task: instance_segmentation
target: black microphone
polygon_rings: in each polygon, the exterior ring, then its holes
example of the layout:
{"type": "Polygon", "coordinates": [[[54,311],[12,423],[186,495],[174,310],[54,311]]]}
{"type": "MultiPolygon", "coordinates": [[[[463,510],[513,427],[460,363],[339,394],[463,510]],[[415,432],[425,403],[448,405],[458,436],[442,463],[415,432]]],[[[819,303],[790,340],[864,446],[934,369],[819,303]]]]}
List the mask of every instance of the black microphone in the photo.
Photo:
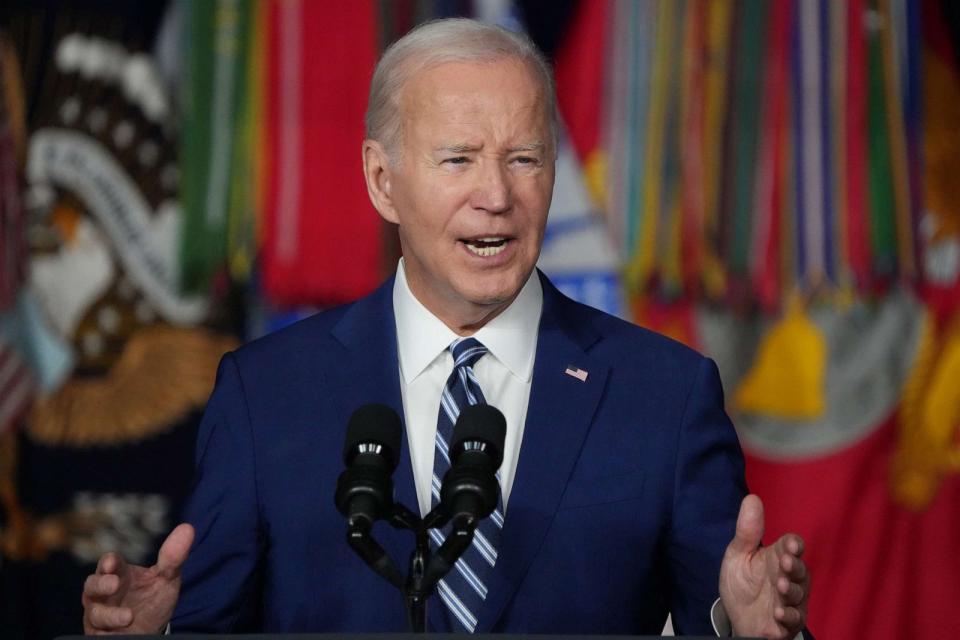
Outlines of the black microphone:
{"type": "Polygon", "coordinates": [[[479,404],[462,408],[455,426],[449,449],[451,465],[443,480],[440,500],[451,520],[473,527],[481,519],[490,515],[496,508],[501,489],[495,474],[503,461],[503,449],[507,424],[502,413],[494,407],[486,404],[479,404]]]}
{"type": "Polygon", "coordinates": [[[391,407],[381,404],[366,404],[353,413],[348,424],[343,458],[347,468],[338,479],[335,497],[335,504],[340,513],[346,517],[350,526],[361,525],[368,530],[374,521],[388,516],[393,506],[393,490],[392,475],[398,465],[402,436],[401,419],[391,407]]]}

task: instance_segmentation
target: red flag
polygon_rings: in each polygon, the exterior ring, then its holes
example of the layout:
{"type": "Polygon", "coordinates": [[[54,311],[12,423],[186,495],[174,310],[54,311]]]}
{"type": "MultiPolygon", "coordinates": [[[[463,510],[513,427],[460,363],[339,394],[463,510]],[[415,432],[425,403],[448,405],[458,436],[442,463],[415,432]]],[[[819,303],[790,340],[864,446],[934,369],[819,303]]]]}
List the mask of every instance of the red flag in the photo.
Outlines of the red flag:
{"type": "Polygon", "coordinates": [[[263,279],[266,293],[277,304],[332,303],[358,298],[371,290],[381,281],[381,222],[368,200],[360,165],[367,92],[377,54],[376,24],[373,1],[345,2],[272,1],[268,7],[266,92],[266,171],[263,279]]]}
{"type": "Polygon", "coordinates": [[[960,535],[960,479],[955,473],[944,481],[932,505],[917,513],[896,503],[890,490],[889,468],[896,441],[895,417],[890,417],[871,435],[834,454],[797,462],[776,461],[747,451],[747,472],[749,487],[765,501],[767,544],[784,531],[795,531],[805,538],[807,552],[805,558],[812,572],[812,591],[809,606],[809,628],[820,637],[888,639],[903,638],[947,638],[955,634],[955,608],[960,601],[959,560],[953,550],[960,535]]]}
{"type": "Polygon", "coordinates": [[[555,72],[558,104],[574,148],[580,160],[589,192],[594,204],[602,209],[606,195],[605,180],[606,169],[601,137],[601,127],[603,115],[604,83],[606,56],[609,2],[580,2],[572,18],[562,44],[556,53],[555,72]]]}

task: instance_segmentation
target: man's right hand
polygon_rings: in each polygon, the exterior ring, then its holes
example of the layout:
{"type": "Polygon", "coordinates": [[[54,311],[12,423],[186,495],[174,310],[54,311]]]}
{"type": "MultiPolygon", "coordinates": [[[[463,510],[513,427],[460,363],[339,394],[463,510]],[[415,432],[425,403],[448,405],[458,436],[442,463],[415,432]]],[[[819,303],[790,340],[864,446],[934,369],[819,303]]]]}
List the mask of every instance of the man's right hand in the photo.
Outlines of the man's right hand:
{"type": "Polygon", "coordinates": [[[194,528],[188,524],[181,524],[171,532],[160,548],[156,564],[150,568],[129,564],[116,553],[106,553],[100,559],[95,574],[88,576],[82,593],[84,633],[89,634],[123,633],[127,634],[150,633],[162,633],[172,616],[178,597],[180,586],[180,570],[187,557],[194,538],[194,528]]]}

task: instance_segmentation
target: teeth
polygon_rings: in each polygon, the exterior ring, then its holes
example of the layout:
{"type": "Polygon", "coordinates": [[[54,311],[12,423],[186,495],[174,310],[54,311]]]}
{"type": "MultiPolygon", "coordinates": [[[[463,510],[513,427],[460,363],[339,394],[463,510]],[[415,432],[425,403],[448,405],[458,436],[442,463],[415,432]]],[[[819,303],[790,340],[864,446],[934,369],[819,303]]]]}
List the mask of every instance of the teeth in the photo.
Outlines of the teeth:
{"type": "Polygon", "coordinates": [[[503,251],[506,247],[506,243],[496,246],[492,246],[478,247],[468,243],[465,244],[471,252],[481,257],[488,257],[496,255],[503,251]]]}

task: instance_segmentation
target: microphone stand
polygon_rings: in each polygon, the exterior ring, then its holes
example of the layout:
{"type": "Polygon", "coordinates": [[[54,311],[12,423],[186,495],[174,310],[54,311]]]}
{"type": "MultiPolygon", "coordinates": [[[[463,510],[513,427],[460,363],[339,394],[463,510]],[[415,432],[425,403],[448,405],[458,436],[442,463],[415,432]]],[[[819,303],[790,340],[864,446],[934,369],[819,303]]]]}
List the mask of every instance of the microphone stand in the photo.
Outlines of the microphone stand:
{"type": "Polygon", "coordinates": [[[347,543],[362,560],[376,573],[398,588],[403,589],[403,578],[389,556],[382,547],[372,536],[370,532],[372,523],[366,519],[358,518],[349,522],[347,532],[347,543]]]}
{"type": "Polygon", "coordinates": [[[430,549],[429,528],[443,528],[452,518],[439,503],[423,520],[402,504],[395,504],[387,520],[393,528],[411,530],[415,535],[415,547],[410,557],[408,573],[405,580],[383,547],[371,536],[372,522],[364,518],[357,518],[349,521],[347,536],[348,544],[371,569],[399,589],[404,598],[409,629],[413,633],[426,633],[426,602],[437,584],[454,566],[456,562],[472,543],[478,519],[472,516],[459,515],[452,519],[452,530],[435,554],[430,549]]]}
{"type": "Polygon", "coordinates": [[[424,633],[426,625],[426,601],[432,591],[432,587],[427,588],[424,582],[424,578],[431,554],[427,529],[420,521],[415,531],[416,544],[410,558],[410,565],[404,593],[407,609],[408,625],[412,633],[424,633]]]}
{"type": "Polygon", "coordinates": [[[410,557],[408,573],[405,583],[398,586],[403,594],[407,612],[408,627],[412,633],[426,633],[426,600],[433,587],[425,588],[423,579],[430,560],[431,553],[429,543],[428,528],[424,526],[424,521],[403,505],[395,503],[393,512],[388,520],[394,528],[412,530],[415,535],[415,547],[410,557]]]}

